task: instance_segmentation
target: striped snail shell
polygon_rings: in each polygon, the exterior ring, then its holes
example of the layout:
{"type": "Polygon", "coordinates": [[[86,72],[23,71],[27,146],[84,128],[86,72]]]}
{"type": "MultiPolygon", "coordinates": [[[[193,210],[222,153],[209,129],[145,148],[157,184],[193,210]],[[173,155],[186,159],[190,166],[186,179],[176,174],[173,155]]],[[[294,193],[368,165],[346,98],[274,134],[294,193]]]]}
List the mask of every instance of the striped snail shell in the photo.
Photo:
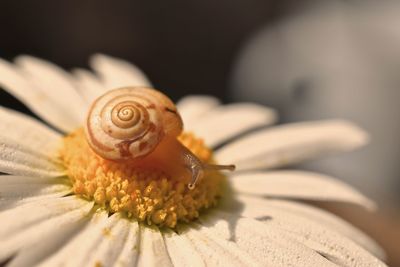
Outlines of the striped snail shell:
{"type": "Polygon", "coordinates": [[[125,161],[141,158],[151,153],[166,135],[176,137],[182,132],[183,125],[182,120],[173,102],[165,95],[153,89],[140,87],[125,87],[109,91],[95,100],[90,109],[87,118],[85,129],[86,138],[90,146],[97,154],[106,159],[118,161],[125,161]]]}

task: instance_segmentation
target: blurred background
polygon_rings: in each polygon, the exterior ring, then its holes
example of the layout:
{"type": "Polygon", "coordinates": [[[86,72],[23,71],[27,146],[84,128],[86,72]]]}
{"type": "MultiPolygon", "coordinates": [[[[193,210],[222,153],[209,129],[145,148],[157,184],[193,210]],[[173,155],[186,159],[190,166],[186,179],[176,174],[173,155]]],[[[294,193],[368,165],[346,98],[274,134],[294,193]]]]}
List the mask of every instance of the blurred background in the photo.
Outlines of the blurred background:
{"type": "MultiPolygon", "coordinates": [[[[89,56],[97,51],[123,58],[138,65],[148,76],[155,86],[176,100],[187,94],[212,94],[226,101],[252,101],[271,106],[279,110],[282,122],[331,118],[346,118],[355,121],[371,133],[371,144],[366,148],[344,156],[330,158],[302,166],[307,169],[323,171],[346,181],[378,202],[381,210],[373,215],[343,207],[334,209],[375,237],[388,251],[391,266],[400,265],[400,193],[400,122],[398,118],[400,94],[400,1],[309,1],[279,0],[162,1],[156,3],[151,1],[46,1],[0,1],[0,57],[10,60],[21,54],[29,54],[49,60],[65,68],[86,67],[89,56]]],[[[4,91],[0,91],[1,104],[32,114],[24,106],[4,91]]]]}

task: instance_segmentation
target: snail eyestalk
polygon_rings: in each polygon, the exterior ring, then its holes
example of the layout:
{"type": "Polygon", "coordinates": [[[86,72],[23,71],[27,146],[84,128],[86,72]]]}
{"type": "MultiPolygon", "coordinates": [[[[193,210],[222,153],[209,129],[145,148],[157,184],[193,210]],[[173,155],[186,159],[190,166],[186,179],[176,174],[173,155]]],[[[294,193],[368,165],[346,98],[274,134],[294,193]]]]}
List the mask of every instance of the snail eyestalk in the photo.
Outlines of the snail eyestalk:
{"type": "Polygon", "coordinates": [[[189,183],[188,184],[188,188],[192,191],[195,187],[197,182],[203,177],[205,172],[208,171],[226,170],[233,171],[235,170],[235,165],[217,165],[213,164],[203,163],[192,153],[186,148],[182,147],[184,151],[183,156],[184,154],[184,156],[183,160],[186,167],[191,173],[191,179],[189,183]]]}
{"type": "Polygon", "coordinates": [[[203,165],[205,170],[225,170],[234,171],[236,167],[236,166],[232,164],[228,165],[221,165],[209,164],[205,164],[203,165]]]}
{"type": "Polygon", "coordinates": [[[210,171],[225,170],[234,171],[236,167],[234,166],[236,165],[223,165],[205,164],[201,164],[200,166],[198,165],[192,165],[190,169],[191,169],[192,177],[191,181],[188,185],[189,190],[193,190],[198,180],[201,179],[204,174],[204,172],[210,170],[210,171]]]}

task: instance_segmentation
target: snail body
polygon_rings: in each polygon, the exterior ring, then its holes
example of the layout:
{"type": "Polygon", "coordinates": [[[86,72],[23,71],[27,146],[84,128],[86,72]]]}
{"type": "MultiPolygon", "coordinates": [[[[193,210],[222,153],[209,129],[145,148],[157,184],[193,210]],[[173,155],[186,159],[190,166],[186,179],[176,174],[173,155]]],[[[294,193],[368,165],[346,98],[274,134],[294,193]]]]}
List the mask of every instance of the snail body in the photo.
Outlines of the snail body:
{"type": "Polygon", "coordinates": [[[206,168],[232,169],[232,166],[212,165],[204,164],[193,154],[177,140],[177,136],[182,132],[183,128],[182,120],[173,102],[166,96],[160,92],[153,89],[140,87],[126,87],[109,91],[94,101],[88,113],[85,128],[86,139],[93,151],[104,159],[141,165],[155,164],[163,168],[166,172],[174,175],[189,172],[192,178],[188,188],[193,189],[197,180],[202,177],[206,168]]]}

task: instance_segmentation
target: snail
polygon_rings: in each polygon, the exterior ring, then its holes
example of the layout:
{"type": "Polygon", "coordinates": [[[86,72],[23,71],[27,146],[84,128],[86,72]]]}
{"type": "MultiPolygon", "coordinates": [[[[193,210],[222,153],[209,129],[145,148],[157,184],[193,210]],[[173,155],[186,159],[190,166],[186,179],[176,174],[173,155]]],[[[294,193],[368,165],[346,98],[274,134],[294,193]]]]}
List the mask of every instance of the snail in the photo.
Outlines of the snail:
{"type": "Polygon", "coordinates": [[[216,165],[204,163],[194,155],[191,151],[181,144],[177,138],[183,130],[183,122],[173,102],[166,96],[155,89],[140,87],[125,87],[109,91],[95,100],[88,113],[85,125],[85,134],[88,144],[96,154],[105,159],[120,162],[126,162],[140,166],[155,164],[170,174],[180,174],[188,171],[191,175],[188,189],[194,189],[196,182],[202,178],[206,170],[234,170],[235,165],[216,165]]]}

